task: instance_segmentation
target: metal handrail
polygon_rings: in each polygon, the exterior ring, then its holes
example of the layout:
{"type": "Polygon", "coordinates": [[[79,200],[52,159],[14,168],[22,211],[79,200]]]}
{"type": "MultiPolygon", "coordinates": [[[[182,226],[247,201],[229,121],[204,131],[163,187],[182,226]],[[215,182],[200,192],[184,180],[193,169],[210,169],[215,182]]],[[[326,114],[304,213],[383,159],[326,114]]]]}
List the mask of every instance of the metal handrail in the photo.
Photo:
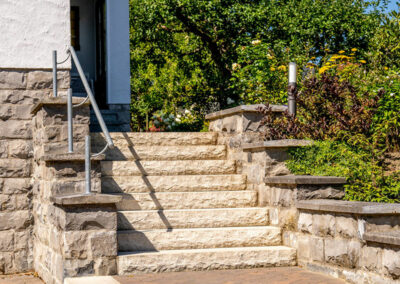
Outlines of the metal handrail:
{"type": "MultiPolygon", "coordinates": [[[[68,152],[73,154],[73,124],[72,115],[73,108],[81,106],[88,100],[89,100],[100,125],[102,131],[105,137],[107,144],[99,153],[91,154],[91,147],[90,136],[85,137],[85,194],[91,194],[91,158],[103,154],[108,148],[112,149],[114,146],[112,139],[96,102],[95,98],[84,73],[82,67],[74,49],[71,45],[67,50],[68,58],[62,62],[66,62],[70,55],[76,67],[86,92],[87,96],[84,100],[73,106],[72,97],[72,89],[68,90],[67,102],[68,118],[68,152]]],[[[57,62],[57,51],[53,51],[53,91],[54,97],[57,97],[57,64],[62,64],[57,62]]]]}

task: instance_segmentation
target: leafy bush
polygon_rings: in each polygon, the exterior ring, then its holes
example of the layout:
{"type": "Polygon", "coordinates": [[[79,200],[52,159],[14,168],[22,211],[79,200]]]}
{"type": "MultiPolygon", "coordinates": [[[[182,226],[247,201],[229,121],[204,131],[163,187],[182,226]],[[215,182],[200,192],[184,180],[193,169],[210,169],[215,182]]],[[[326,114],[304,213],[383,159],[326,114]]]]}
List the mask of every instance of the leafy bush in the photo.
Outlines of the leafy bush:
{"type": "Polygon", "coordinates": [[[345,199],[350,200],[377,202],[400,202],[400,177],[397,173],[388,176],[384,175],[380,161],[374,159],[370,152],[359,148],[350,146],[344,142],[332,141],[324,141],[322,142],[317,142],[312,146],[301,148],[297,148],[289,150],[291,158],[287,163],[288,168],[295,174],[303,174],[327,176],[337,176],[346,177],[349,183],[345,186],[346,194],[345,199]]]}

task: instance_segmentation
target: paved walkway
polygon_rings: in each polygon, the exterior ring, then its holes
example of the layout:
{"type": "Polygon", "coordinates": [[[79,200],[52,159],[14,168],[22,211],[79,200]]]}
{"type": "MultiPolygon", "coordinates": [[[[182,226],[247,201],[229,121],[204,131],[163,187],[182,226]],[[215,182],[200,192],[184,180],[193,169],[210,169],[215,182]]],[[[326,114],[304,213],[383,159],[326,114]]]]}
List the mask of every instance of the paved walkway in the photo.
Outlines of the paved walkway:
{"type": "Polygon", "coordinates": [[[156,274],[140,275],[129,277],[113,277],[122,284],[344,284],[344,281],[316,273],[310,272],[297,267],[284,267],[282,268],[267,268],[253,269],[231,270],[204,271],[194,272],[186,272],[168,273],[156,274]]]}
{"type": "MultiPolygon", "coordinates": [[[[87,277],[70,279],[68,283],[73,284],[166,284],[345,284],[346,282],[324,275],[307,271],[297,267],[285,267],[281,268],[267,268],[253,269],[231,270],[204,271],[194,272],[182,272],[155,274],[147,274],[122,277],[118,276],[114,277],[87,277]]],[[[17,276],[0,276],[0,284],[43,284],[43,282],[31,275],[23,275],[17,276]]]]}

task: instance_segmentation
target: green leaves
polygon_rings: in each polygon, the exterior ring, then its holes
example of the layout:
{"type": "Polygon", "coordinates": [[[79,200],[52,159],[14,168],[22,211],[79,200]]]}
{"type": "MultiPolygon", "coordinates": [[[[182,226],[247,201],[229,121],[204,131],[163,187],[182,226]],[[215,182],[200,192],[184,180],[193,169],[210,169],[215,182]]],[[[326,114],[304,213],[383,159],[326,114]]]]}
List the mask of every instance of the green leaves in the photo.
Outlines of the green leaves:
{"type": "Polygon", "coordinates": [[[349,200],[379,202],[400,202],[400,177],[399,173],[385,174],[379,160],[375,160],[369,151],[363,150],[362,148],[349,146],[347,143],[335,141],[325,141],[321,142],[316,142],[313,146],[291,149],[289,152],[291,159],[287,161],[287,165],[291,172],[295,174],[321,175],[324,176],[339,176],[346,177],[349,183],[345,185],[346,193],[345,199],[349,200]]]}
{"type": "Polygon", "coordinates": [[[366,12],[367,2],[360,0],[295,0],[286,1],[278,0],[227,0],[130,0],[132,100],[133,123],[136,130],[142,127],[145,118],[142,113],[162,110],[174,113],[179,107],[194,108],[200,119],[215,104],[221,108],[229,107],[228,98],[234,101],[234,104],[260,102],[285,103],[286,79],[285,71],[272,71],[271,67],[287,66],[289,61],[296,61],[301,68],[310,56],[321,56],[327,46],[334,51],[350,45],[364,51],[380,20],[380,14],[376,12],[366,12]],[[260,40],[262,44],[255,46],[251,43],[255,40],[260,40]],[[266,57],[268,53],[275,55],[273,61],[266,57]],[[242,68],[234,69],[235,64],[240,64],[242,68]]]}

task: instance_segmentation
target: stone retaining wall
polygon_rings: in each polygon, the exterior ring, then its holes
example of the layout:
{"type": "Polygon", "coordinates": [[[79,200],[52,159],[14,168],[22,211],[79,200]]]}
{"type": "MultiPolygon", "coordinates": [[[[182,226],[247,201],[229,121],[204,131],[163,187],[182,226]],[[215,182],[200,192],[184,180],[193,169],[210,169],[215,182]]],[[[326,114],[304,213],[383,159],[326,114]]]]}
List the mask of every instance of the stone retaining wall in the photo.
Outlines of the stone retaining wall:
{"type": "MultiPolygon", "coordinates": [[[[32,184],[31,179],[33,167],[32,116],[30,110],[32,106],[42,98],[52,96],[52,71],[40,70],[20,70],[0,69],[0,274],[8,274],[28,271],[33,269],[32,238],[32,226],[33,222],[32,209],[32,184]]],[[[60,95],[65,94],[70,80],[68,71],[58,71],[60,95]]]]}
{"type": "MultiPolygon", "coordinates": [[[[34,109],[33,130],[34,134],[33,195],[33,214],[35,222],[33,232],[33,249],[34,269],[46,283],[63,283],[64,278],[86,275],[112,275],[117,273],[116,261],[117,249],[117,215],[113,197],[108,197],[104,200],[100,194],[85,195],[85,175],[83,146],[86,135],[89,135],[89,127],[90,113],[88,104],[75,108],[73,113],[74,131],[73,139],[75,147],[73,154],[67,154],[67,125],[66,102],[65,98],[42,100],[34,109]]],[[[95,160],[92,164],[92,191],[98,194],[101,190],[100,183],[101,175],[99,162],[95,160]]],[[[83,99],[74,99],[75,104],[83,99]]],[[[98,159],[104,158],[102,154],[98,159]]]]}
{"type": "Polygon", "coordinates": [[[363,215],[340,212],[316,211],[304,210],[300,208],[297,220],[297,230],[287,231],[283,233],[284,244],[296,248],[298,252],[298,263],[312,270],[322,272],[344,279],[351,283],[400,283],[400,246],[374,241],[366,241],[364,237],[366,233],[375,231],[379,233],[390,231],[397,231],[400,223],[398,216],[394,215],[376,215],[363,215]]]}
{"type": "Polygon", "coordinates": [[[269,141],[263,142],[257,134],[260,130],[258,123],[261,117],[255,114],[245,115],[252,110],[251,106],[242,106],[208,115],[211,131],[220,132],[220,142],[228,145],[229,158],[239,161],[243,174],[247,175],[248,189],[258,191],[259,206],[268,207],[270,223],[282,228],[284,245],[297,249],[299,265],[315,271],[325,273],[352,283],[400,283],[400,205],[349,202],[340,200],[343,196],[343,179],[332,177],[297,177],[292,175],[285,165],[288,147],[306,146],[308,141],[289,140],[269,141]]]}

